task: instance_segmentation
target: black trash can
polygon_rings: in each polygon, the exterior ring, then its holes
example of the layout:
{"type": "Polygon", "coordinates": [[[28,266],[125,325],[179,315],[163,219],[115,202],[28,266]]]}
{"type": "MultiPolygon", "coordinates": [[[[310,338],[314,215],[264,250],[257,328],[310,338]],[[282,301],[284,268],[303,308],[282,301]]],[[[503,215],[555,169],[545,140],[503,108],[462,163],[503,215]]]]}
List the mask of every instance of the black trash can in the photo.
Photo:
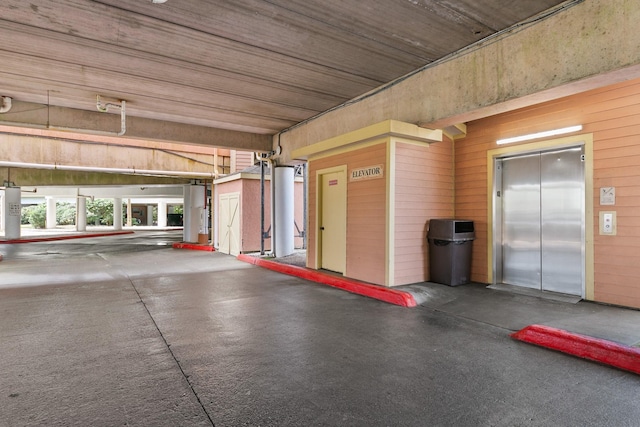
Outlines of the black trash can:
{"type": "Polygon", "coordinates": [[[470,282],[471,264],[472,242],[475,238],[474,226],[473,221],[449,219],[430,219],[427,236],[429,247],[430,281],[451,286],[463,285],[470,282]]]}

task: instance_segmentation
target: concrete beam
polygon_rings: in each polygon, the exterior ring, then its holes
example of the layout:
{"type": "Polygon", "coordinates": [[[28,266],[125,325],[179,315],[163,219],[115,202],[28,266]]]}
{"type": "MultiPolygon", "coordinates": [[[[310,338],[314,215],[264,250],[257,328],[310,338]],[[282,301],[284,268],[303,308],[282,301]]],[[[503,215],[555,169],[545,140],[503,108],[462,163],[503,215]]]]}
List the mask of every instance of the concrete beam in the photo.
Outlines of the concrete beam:
{"type": "Polygon", "coordinates": [[[90,187],[57,187],[53,186],[39,187],[20,187],[23,194],[23,198],[44,197],[69,198],[73,198],[78,196],[100,198],[119,198],[126,199],[165,198],[182,200],[184,185],[180,186],[152,186],[146,187],[126,186],[118,187],[112,186],[90,187]]]}
{"type": "Polygon", "coordinates": [[[101,186],[105,185],[110,186],[140,186],[163,185],[184,185],[189,183],[190,179],[183,179],[163,177],[155,177],[140,175],[128,175],[88,172],[67,171],[36,169],[12,168],[4,168],[0,167],[0,184],[5,181],[9,181],[21,186],[101,186]]]}
{"type": "MultiPolygon", "coordinates": [[[[492,38],[406,77],[309,121],[291,128],[280,135],[282,153],[278,159],[284,164],[293,160],[291,154],[294,150],[390,119],[435,128],[442,128],[569,95],[624,80],[640,77],[640,32],[635,31],[640,15],[636,0],[591,0],[582,2],[559,13],[492,38]]],[[[273,148],[277,147],[278,135],[273,138],[273,148]]]]}
{"type": "MultiPolygon", "coordinates": [[[[126,119],[126,132],[124,137],[129,138],[200,145],[250,151],[269,151],[271,147],[271,136],[172,122],[137,117],[129,114],[126,119]]],[[[120,114],[108,113],[53,106],[14,100],[10,111],[0,115],[0,124],[10,126],[41,129],[62,130],[89,135],[104,135],[115,136],[121,129],[121,119],[120,114]]]]}
{"type": "Polygon", "coordinates": [[[205,154],[177,154],[166,150],[151,148],[122,146],[100,143],[93,143],[44,138],[35,136],[12,135],[0,134],[0,167],[10,167],[25,168],[74,170],[92,172],[121,173],[131,173],[136,170],[141,171],[148,175],[187,177],[214,177],[213,156],[205,154]]]}

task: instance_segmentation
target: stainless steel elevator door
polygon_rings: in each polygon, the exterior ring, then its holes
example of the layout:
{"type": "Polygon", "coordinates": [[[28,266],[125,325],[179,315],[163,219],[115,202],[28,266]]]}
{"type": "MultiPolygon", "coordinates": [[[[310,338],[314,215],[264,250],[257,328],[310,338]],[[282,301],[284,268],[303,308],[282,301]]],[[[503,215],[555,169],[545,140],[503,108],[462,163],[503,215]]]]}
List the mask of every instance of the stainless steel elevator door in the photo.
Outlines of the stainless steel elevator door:
{"type": "Polygon", "coordinates": [[[502,260],[501,271],[502,283],[575,295],[582,295],[584,277],[584,172],[581,147],[577,147],[530,155],[501,159],[501,194],[502,207],[501,216],[502,260]]]}
{"type": "Polygon", "coordinates": [[[584,233],[584,172],[581,147],[558,151],[541,153],[541,177],[542,283],[542,290],[552,291],[575,295],[582,295],[584,263],[583,249],[584,233]]]}
{"type": "Polygon", "coordinates": [[[502,160],[502,220],[502,247],[503,259],[502,279],[504,283],[531,288],[541,289],[541,243],[540,180],[540,155],[535,155],[510,158],[502,160]]]}

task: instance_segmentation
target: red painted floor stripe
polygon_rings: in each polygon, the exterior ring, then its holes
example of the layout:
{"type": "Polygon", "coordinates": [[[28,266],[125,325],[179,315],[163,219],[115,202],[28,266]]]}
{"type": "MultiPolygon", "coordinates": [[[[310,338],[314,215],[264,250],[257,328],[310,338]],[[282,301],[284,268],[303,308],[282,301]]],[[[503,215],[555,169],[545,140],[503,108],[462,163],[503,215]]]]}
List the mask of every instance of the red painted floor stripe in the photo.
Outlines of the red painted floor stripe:
{"type": "Polygon", "coordinates": [[[56,236],[44,237],[24,238],[8,240],[0,240],[0,244],[11,244],[30,243],[43,242],[65,240],[85,238],[89,238],[109,236],[129,234],[133,234],[133,231],[116,231],[112,232],[95,233],[85,234],[63,235],[56,236]]]}
{"type": "Polygon", "coordinates": [[[209,245],[205,245],[189,243],[181,242],[175,242],[177,243],[173,243],[172,247],[175,249],[183,249],[196,250],[212,252],[215,250],[213,246],[209,245]]]}
{"type": "Polygon", "coordinates": [[[578,334],[571,333],[565,330],[539,325],[531,325],[510,335],[515,339],[559,351],[586,359],[598,362],[635,373],[640,375],[640,349],[623,345],[613,342],[578,334]]]}
{"type": "Polygon", "coordinates": [[[341,277],[338,277],[307,268],[284,264],[259,258],[254,256],[240,254],[237,258],[242,261],[265,268],[286,274],[345,290],[352,293],[369,297],[393,304],[405,307],[415,307],[417,304],[414,298],[410,293],[341,277]]]}

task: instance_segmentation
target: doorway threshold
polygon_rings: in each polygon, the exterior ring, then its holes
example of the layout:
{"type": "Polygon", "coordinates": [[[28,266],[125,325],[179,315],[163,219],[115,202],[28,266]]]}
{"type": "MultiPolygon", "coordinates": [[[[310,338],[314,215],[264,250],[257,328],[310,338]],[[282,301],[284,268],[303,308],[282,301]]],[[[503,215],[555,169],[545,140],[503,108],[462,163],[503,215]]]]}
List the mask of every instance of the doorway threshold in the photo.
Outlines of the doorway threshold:
{"type": "Polygon", "coordinates": [[[582,297],[578,296],[541,290],[506,284],[493,284],[486,287],[490,289],[509,292],[517,294],[531,296],[555,301],[575,304],[582,300],[582,297]]]}

